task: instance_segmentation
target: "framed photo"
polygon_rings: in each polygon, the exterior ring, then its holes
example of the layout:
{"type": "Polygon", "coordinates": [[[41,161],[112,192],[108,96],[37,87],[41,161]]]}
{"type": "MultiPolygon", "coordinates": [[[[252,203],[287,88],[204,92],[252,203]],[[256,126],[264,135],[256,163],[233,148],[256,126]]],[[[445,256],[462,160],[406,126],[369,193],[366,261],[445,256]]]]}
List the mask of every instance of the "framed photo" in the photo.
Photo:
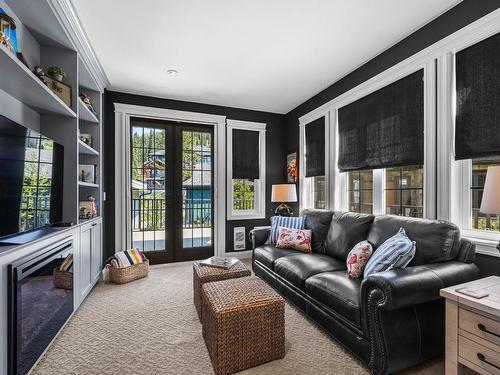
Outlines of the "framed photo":
{"type": "Polygon", "coordinates": [[[287,155],[287,182],[290,183],[296,183],[298,180],[298,167],[297,152],[295,152],[287,155]]]}
{"type": "Polygon", "coordinates": [[[84,164],[80,164],[79,167],[79,180],[83,182],[92,183],[96,183],[95,173],[96,167],[95,165],[84,164]]]}
{"type": "Polygon", "coordinates": [[[79,218],[82,219],[89,219],[95,217],[96,215],[94,208],[94,202],[88,201],[80,201],[79,204],[79,218]]]}
{"type": "Polygon", "coordinates": [[[92,147],[92,135],[88,133],[80,133],[79,137],[80,141],[81,141],[90,147],[92,147]]]}

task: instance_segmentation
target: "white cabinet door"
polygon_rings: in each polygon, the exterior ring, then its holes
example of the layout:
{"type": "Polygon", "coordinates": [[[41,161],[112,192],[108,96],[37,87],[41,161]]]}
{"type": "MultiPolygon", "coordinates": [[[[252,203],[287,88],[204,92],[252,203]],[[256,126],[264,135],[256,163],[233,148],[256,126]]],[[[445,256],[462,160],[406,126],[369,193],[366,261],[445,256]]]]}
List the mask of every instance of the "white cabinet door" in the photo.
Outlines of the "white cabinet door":
{"type": "Polygon", "coordinates": [[[91,253],[92,275],[92,282],[95,283],[98,281],[101,275],[102,267],[102,256],[103,258],[102,249],[102,220],[98,220],[92,224],[92,249],[91,253]]]}
{"type": "Polygon", "coordinates": [[[80,240],[80,247],[79,278],[80,282],[79,285],[80,301],[81,303],[90,291],[93,285],[92,271],[91,266],[92,242],[92,224],[86,224],[81,227],[80,240]]]}

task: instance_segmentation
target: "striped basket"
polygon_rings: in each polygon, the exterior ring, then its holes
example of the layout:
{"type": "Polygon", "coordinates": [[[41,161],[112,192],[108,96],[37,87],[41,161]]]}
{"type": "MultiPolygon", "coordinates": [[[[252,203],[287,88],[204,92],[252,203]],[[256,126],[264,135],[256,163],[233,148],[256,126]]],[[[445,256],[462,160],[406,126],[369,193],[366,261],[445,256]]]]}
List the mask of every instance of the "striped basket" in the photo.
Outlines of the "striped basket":
{"type": "Polygon", "coordinates": [[[136,280],[147,277],[149,272],[149,260],[145,259],[143,263],[141,263],[122,268],[118,268],[114,267],[110,264],[111,258],[107,262],[106,267],[109,272],[109,280],[116,284],[124,284],[136,280]]]}

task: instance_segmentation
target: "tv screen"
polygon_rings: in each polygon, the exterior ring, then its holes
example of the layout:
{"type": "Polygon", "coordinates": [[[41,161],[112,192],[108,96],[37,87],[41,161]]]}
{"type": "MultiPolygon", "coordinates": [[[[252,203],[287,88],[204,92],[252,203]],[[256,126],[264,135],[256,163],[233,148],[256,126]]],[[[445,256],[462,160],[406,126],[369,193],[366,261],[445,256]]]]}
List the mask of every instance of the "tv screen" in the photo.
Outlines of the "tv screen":
{"type": "Polygon", "coordinates": [[[62,220],[63,166],[64,151],[62,146],[50,139],[32,130],[22,126],[0,115],[0,237],[33,230],[62,220]]]}

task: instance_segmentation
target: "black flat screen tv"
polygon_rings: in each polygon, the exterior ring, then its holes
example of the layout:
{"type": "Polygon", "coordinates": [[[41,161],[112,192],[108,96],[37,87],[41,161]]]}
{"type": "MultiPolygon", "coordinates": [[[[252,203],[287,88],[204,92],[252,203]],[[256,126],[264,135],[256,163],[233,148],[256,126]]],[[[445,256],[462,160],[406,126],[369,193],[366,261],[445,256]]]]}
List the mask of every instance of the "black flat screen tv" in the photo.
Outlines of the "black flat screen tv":
{"type": "Polygon", "coordinates": [[[18,124],[0,115],[0,243],[7,243],[17,234],[36,230],[62,220],[63,184],[63,165],[64,151],[63,146],[48,138],[32,130],[18,124]]]}

